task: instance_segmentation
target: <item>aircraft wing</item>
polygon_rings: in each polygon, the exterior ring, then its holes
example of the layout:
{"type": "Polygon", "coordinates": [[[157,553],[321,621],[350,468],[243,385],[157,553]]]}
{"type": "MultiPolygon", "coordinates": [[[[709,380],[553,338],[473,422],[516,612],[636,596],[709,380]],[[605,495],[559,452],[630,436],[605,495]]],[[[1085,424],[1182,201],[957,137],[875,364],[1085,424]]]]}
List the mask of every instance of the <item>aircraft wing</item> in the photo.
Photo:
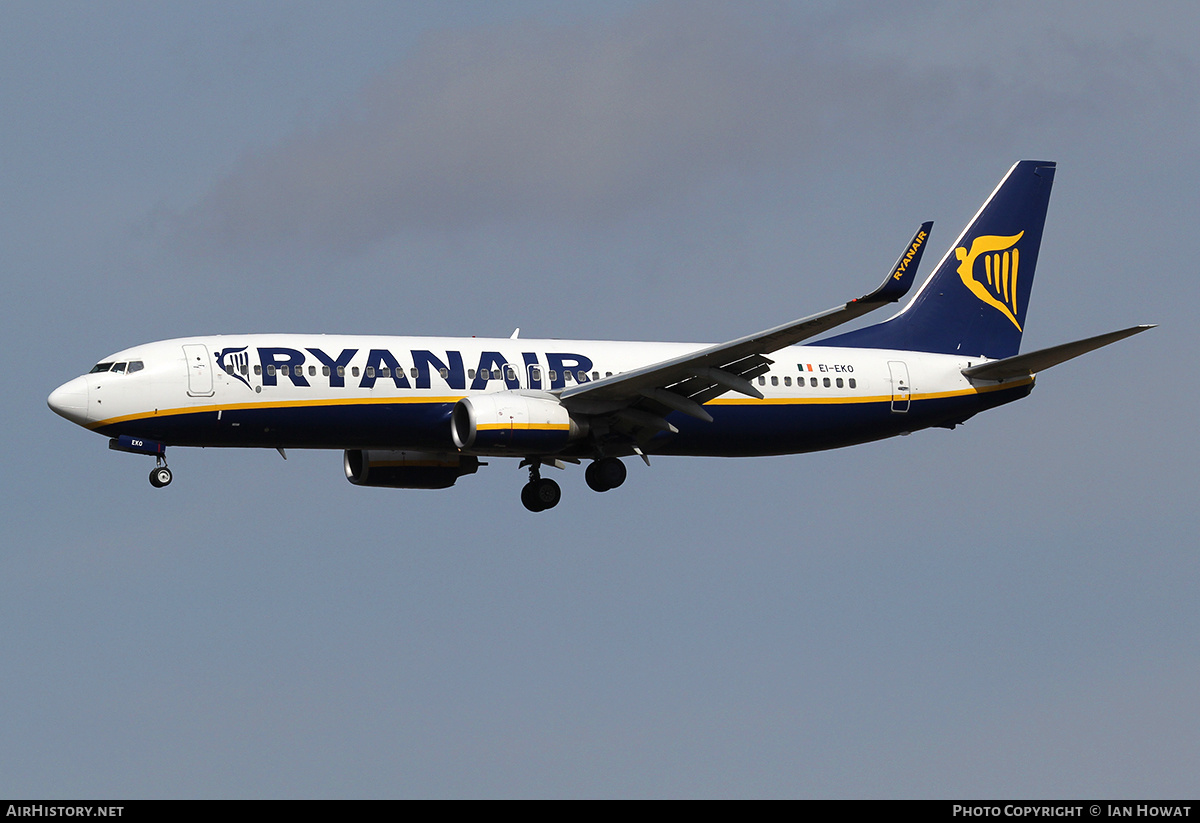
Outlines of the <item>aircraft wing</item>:
{"type": "Polygon", "coordinates": [[[881,286],[869,294],[838,307],[683,356],[589,383],[575,385],[562,391],[559,399],[569,410],[584,414],[614,414],[630,428],[672,429],[662,416],[671,411],[679,411],[705,421],[712,418],[700,405],[731,390],[761,399],[763,395],[750,383],[752,379],[768,371],[772,361],[766,355],[822,333],[902,298],[910,289],[933,222],[922,224],[881,286]]]}
{"type": "Polygon", "coordinates": [[[961,370],[968,378],[991,380],[1001,380],[1014,377],[1025,377],[1094,350],[1155,327],[1151,324],[1136,326],[1053,347],[980,364],[961,370]]]}

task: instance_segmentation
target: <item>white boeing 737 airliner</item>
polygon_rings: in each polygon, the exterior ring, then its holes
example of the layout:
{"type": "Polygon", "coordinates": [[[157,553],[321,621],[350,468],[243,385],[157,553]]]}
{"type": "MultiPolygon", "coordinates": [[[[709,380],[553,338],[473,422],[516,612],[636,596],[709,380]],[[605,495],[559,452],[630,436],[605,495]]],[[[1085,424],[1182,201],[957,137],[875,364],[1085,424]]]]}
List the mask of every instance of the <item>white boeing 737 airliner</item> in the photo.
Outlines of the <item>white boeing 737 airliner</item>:
{"type": "Polygon", "coordinates": [[[357,485],[405,488],[445,488],[478,469],[484,457],[517,457],[530,474],[520,498],[531,512],[552,508],[561,498],[558,483],[540,475],[541,466],[590,461],[584,479],[596,492],[614,489],[626,479],[623,457],[661,455],[755,456],[805,452],[856,444],[936,426],[951,428],[977,413],[1028,396],[1038,371],[1152,327],[1138,326],[1027,354],[1018,354],[1055,166],[1050,162],[1022,161],[1013,166],[904,309],[884,322],[816,342],[800,343],[905,296],[913,281],[932,223],[922,225],[878,290],[834,309],[719,345],[602,341],[359,336],[268,334],[192,337],[145,344],[118,352],[54,391],[47,401],[56,414],[108,437],[112,449],[155,456],[150,482],[160,488],[173,479],[165,459],[166,446],[339,449],[347,478],[357,485]]]}

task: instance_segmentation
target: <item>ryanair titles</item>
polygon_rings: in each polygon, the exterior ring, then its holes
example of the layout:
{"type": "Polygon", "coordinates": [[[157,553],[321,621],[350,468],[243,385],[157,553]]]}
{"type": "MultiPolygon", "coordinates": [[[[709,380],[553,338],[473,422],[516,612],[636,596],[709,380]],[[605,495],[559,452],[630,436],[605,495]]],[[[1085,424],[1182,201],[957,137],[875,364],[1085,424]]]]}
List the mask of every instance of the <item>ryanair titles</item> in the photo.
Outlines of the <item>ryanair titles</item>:
{"type": "Polygon", "coordinates": [[[892,275],[892,280],[900,280],[903,276],[914,257],[920,249],[928,236],[927,232],[922,230],[918,232],[912,243],[907,251],[901,259],[892,275]]]}
{"type": "Polygon", "coordinates": [[[245,346],[225,348],[214,354],[219,369],[255,391],[252,380],[262,386],[277,386],[282,379],[297,387],[308,387],[316,380],[333,388],[343,388],[349,383],[360,388],[374,388],[379,381],[388,381],[398,389],[431,389],[434,374],[452,390],[485,390],[498,381],[510,389],[526,388],[552,390],[564,388],[569,378],[573,382],[588,382],[594,362],[585,355],[565,352],[523,352],[519,363],[512,362],[500,351],[482,351],[474,368],[466,369],[462,351],[449,350],[442,354],[422,349],[409,350],[403,360],[390,350],[346,348],[334,355],[319,348],[257,347],[252,350],[245,346]]]}

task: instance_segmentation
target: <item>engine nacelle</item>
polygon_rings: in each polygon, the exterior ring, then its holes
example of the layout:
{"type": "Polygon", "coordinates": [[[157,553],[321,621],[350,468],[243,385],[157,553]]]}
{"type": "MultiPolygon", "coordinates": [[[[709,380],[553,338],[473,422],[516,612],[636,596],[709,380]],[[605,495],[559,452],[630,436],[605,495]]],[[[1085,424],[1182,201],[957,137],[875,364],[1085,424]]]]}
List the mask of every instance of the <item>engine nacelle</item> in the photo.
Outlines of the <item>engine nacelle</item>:
{"type": "Polygon", "coordinates": [[[355,485],[379,487],[436,489],[452,487],[460,476],[476,473],[480,464],[476,457],[467,455],[401,450],[365,450],[354,449],[344,451],[344,468],[347,479],[355,485]]]}
{"type": "Polygon", "coordinates": [[[454,407],[451,418],[452,440],[459,448],[482,454],[549,454],[559,451],[570,441],[586,434],[586,425],[574,419],[554,396],[501,391],[462,399],[454,407]]]}

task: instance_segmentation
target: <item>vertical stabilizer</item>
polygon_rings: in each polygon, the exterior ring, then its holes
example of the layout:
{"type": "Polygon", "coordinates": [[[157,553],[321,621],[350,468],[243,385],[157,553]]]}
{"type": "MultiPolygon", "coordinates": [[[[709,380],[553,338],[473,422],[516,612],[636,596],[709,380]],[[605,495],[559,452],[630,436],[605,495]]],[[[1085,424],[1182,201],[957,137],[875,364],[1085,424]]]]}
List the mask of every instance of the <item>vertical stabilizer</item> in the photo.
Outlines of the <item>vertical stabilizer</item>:
{"type": "Polygon", "coordinates": [[[1019,349],[1055,168],[1054,162],[1021,161],[1014,165],[939,263],[902,312],[879,324],[843,334],[809,345],[896,349],[1000,358],[1016,355],[1019,349]]]}

